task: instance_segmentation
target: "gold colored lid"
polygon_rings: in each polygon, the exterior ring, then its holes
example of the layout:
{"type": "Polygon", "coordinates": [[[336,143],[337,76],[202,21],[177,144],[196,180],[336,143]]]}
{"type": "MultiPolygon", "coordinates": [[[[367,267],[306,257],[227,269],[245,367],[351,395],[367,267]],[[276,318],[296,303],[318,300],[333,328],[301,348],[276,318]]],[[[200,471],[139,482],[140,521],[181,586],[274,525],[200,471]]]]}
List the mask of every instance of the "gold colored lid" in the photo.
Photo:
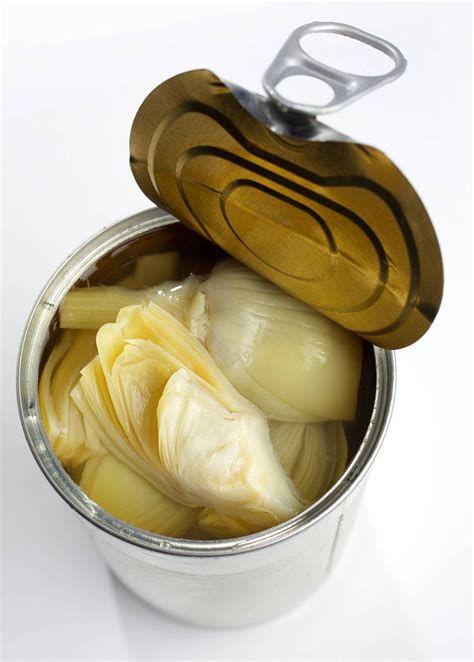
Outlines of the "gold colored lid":
{"type": "Polygon", "coordinates": [[[168,209],[174,216],[274,283],[336,322],[381,347],[392,349],[410,345],[426,332],[438,311],[442,294],[442,263],[437,239],[426,210],[410,183],[386,155],[372,147],[346,141],[311,141],[278,135],[246,110],[226,84],[210,71],[198,70],[180,74],[157,87],[140,106],[131,130],[131,168],[140,187],[153,202],[168,209]]]}

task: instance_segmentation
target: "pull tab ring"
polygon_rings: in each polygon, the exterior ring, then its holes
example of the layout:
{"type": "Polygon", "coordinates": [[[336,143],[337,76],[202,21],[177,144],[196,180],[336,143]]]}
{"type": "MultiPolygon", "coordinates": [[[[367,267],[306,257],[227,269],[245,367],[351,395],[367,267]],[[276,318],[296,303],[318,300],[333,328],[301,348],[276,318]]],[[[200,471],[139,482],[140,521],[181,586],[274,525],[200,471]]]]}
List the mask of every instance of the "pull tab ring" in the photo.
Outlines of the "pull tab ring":
{"type": "Polygon", "coordinates": [[[292,32],[263,76],[263,87],[271,99],[279,106],[288,111],[295,111],[313,116],[336,111],[346,106],[367,93],[398,78],[406,70],[407,62],[400,50],[388,41],[349,25],[333,22],[315,22],[298,27],[292,32]],[[315,33],[332,33],[348,37],[364,43],[386,54],[394,63],[394,67],[385,74],[372,76],[349,74],[325,64],[309,56],[303,49],[300,42],[303,37],[315,33]],[[314,105],[292,101],[276,90],[278,84],[293,75],[306,75],[320,80],[330,85],[334,96],[326,105],[314,105]]]}

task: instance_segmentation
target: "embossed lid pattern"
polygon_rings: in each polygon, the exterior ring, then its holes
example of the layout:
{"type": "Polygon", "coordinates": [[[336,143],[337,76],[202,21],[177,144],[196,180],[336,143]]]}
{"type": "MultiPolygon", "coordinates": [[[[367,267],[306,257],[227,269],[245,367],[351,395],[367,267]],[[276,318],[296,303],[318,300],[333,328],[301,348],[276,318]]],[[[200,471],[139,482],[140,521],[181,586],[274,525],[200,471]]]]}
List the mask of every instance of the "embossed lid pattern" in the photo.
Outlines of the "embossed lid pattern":
{"type": "Polygon", "coordinates": [[[131,167],[138,184],[151,200],[252,268],[336,322],[381,347],[392,349],[412,344],[426,332],[438,311],[442,293],[442,264],[438,243],[427,212],[410,183],[385,154],[372,147],[346,141],[310,141],[278,135],[246,110],[228,86],[209,70],[198,70],[181,74],[161,84],[145,99],[136,116],[131,130],[131,167]]]}

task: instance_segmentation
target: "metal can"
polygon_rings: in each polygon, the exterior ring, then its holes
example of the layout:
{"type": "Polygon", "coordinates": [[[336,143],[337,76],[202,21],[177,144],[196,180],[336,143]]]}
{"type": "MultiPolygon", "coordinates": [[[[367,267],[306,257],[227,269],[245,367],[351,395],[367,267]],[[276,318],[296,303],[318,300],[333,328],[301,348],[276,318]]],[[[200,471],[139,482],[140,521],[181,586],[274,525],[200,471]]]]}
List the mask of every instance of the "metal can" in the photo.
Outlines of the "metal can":
{"type": "Polygon", "coordinates": [[[344,474],[326,495],[298,516],[274,528],[241,538],[217,541],[173,539],[132,527],[108,514],[87,497],[61,466],[50,445],[42,424],[38,400],[38,381],[45,349],[54,332],[56,315],[63,297],[80,278],[92,277],[98,265],[123,261],[127,248],[151,236],[169,238],[170,232],[177,231],[177,243],[181,241],[179,233],[187,230],[165,211],[155,208],[127,218],[105,229],[84,244],[62,264],[43,289],[28,320],[20,348],[17,382],[19,411],[26,438],[37,463],[55,490],[83,520],[110,568],[125,585],[147,602],[180,620],[206,626],[240,626],[260,622],[286,612],[313,592],[324,579],[339,556],[356,514],[363,486],[386,431],[394,396],[395,364],[393,352],[370,346],[374,382],[371,387],[371,402],[360,441],[344,474]]]}

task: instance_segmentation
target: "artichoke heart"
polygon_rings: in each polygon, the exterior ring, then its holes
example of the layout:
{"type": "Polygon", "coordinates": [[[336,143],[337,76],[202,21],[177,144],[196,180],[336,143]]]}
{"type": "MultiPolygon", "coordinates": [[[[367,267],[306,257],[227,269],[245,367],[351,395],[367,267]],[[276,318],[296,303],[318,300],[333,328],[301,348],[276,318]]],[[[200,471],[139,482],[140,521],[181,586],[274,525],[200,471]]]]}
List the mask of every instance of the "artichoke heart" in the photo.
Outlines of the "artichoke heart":
{"type": "Polygon", "coordinates": [[[239,518],[259,528],[264,528],[286,520],[306,507],[282,467],[272,446],[267,422],[261,412],[242,399],[238,409],[220,392],[188,370],[182,369],[175,373],[168,382],[158,407],[160,457],[167,475],[183,493],[183,502],[191,506],[205,506],[227,516],[239,518]]]}
{"type": "Polygon", "coordinates": [[[44,427],[54,451],[65,468],[72,471],[90,457],[105,451],[96,438],[87,434],[82,415],[70,394],[79,380],[81,370],[96,353],[95,334],[89,331],[79,331],[67,330],[62,333],[59,341],[52,350],[42,372],[39,385],[39,402],[44,427]]]}
{"type": "Polygon", "coordinates": [[[148,481],[110,454],[104,456],[91,458],[86,462],[80,483],[81,488],[95,502],[114,516],[134,526],[163,535],[181,537],[193,526],[197,517],[197,511],[182,505],[170,499],[151,485],[148,481]]]}
{"type": "Polygon", "coordinates": [[[311,422],[325,420],[352,420],[355,414],[362,359],[361,339],[296,299],[235,260],[226,260],[215,267],[208,279],[201,284],[185,315],[185,322],[194,333],[200,337],[221,370],[240,393],[253,402],[271,419],[299,422],[311,422]]]}
{"type": "Polygon", "coordinates": [[[209,507],[224,515],[239,517],[256,528],[264,528],[285,520],[305,507],[272,447],[267,421],[261,412],[234,389],[217,367],[205,348],[179,321],[152,303],[145,306],[133,306],[120,310],[116,323],[103,325],[97,335],[98,356],[83,369],[78,388],[74,391],[75,401],[86,422],[111,454],[170,498],[190,508],[209,507]]]}
{"type": "MultiPolygon", "coordinates": [[[[271,440],[283,467],[292,480],[299,494],[311,504],[323,496],[337,481],[344,472],[347,462],[347,442],[342,422],[336,422],[305,424],[270,421],[271,440]]],[[[200,529],[216,538],[238,537],[257,532],[260,528],[240,517],[225,515],[206,507],[199,515],[197,520],[200,529]]]]}
{"type": "Polygon", "coordinates": [[[342,422],[332,422],[305,424],[271,421],[270,428],[272,443],[280,458],[282,465],[292,479],[299,493],[310,502],[314,502],[326,493],[338,480],[346,468],[348,453],[347,440],[342,422]]]}

